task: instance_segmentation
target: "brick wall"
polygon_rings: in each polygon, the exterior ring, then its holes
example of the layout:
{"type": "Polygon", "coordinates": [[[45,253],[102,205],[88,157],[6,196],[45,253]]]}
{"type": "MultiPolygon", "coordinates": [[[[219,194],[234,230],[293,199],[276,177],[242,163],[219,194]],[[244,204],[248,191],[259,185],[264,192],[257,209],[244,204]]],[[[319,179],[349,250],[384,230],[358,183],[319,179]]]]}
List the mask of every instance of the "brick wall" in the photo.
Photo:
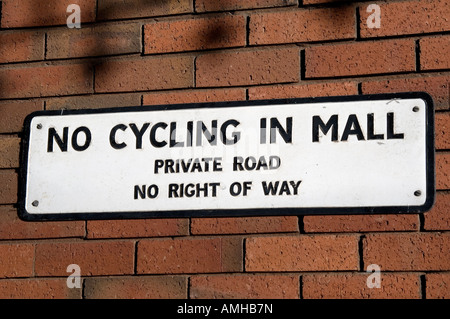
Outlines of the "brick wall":
{"type": "Polygon", "coordinates": [[[317,0],[167,0],[155,1],[133,0],[2,0],[1,4],[0,37],[0,298],[393,298],[450,298],[450,18],[450,0],[361,1],[317,0]],[[298,97],[351,95],[403,91],[427,91],[432,95],[436,108],[436,148],[437,202],[429,213],[406,215],[365,215],[166,219],[54,222],[23,222],[17,218],[19,153],[24,117],[32,111],[180,103],[249,100],[298,97]],[[82,29],[68,29],[66,7],[73,3],[80,4],[82,29]],[[82,289],[69,289],[66,285],[68,264],[81,266],[82,289]],[[368,29],[366,7],[374,2],[381,8],[381,29],[368,29]],[[381,268],[381,289],[368,289],[366,267],[377,263],[381,268]]]}

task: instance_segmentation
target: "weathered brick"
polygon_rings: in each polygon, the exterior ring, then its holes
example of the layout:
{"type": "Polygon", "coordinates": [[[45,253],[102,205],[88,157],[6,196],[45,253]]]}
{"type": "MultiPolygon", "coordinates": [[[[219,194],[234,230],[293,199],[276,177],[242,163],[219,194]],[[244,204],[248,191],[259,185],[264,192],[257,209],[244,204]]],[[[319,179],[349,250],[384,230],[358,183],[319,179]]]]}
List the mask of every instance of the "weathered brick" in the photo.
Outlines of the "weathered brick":
{"type": "Polygon", "coordinates": [[[364,265],[375,264],[379,265],[382,271],[415,271],[438,270],[450,270],[450,256],[448,253],[450,250],[450,233],[400,233],[392,234],[384,233],[382,234],[369,234],[363,241],[363,255],[364,265]]]}
{"type": "Polygon", "coordinates": [[[82,289],[72,289],[67,287],[67,278],[62,279],[16,279],[0,280],[0,298],[5,299],[82,299],[82,289]]]}
{"type": "Polygon", "coordinates": [[[67,64],[65,65],[44,65],[27,67],[0,69],[0,98],[22,98],[63,95],[91,93],[92,89],[93,76],[92,69],[89,65],[79,64],[67,64]]]}
{"type": "Polygon", "coordinates": [[[4,63],[28,61],[42,60],[44,57],[44,33],[35,31],[27,32],[21,31],[23,32],[4,32],[0,33],[0,43],[2,44],[0,47],[0,63],[4,63]]]}
{"type": "Polygon", "coordinates": [[[35,101],[8,101],[0,102],[0,133],[17,133],[22,131],[24,120],[27,115],[35,111],[43,110],[43,101],[35,101]]]}
{"type": "Polygon", "coordinates": [[[191,0],[175,0],[155,1],[133,0],[128,0],[124,2],[123,0],[98,0],[98,20],[112,20],[119,19],[138,18],[159,16],[172,15],[184,13],[188,13],[193,11],[191,0]]]}
{"type": "Polygon", "coordinates": [[[191,230],[192,234],[239,234],[262,233],[293,232],[298,232],[298,218],[295,216],[275,216],[273,217],[239,217],[217,218],[192,218],[191,223],[191,230]]]}
{"type": "Polygon", "coordinates": [[[176,104],[191,103],[214,102],[235,101],[246,100],[246,94],[245,89],[239,88],[231,88],[229,89],[194,90],[170,91],[145,94],[143,96],[143,105],[155,105],[176,104]]]}
{"type": "Polygon", "coordinates": [[[302,276],[303,291],[303,298],[308,299],[421,299],[420,277],[419,274],[411,273],[383,273],[381,270],[380,277],[381,288],[368,288],[367,283],[369,273],[359,273],[341,274],[337,273],[323,274],[307,274],[302,276]]]}
{"type": "Polygon", "coordinates": [[[303,9],[292,11],[256,14],[250,16],[249,32],[249,43],[255,45],[285,43],[308,42],[356,38],[355,23],[355,12],[353,8],[348,6],[340,8],[310,9],[303,9]]]}
{"type": "Polygon", "coordinates": [[[296,0],[224,0],[195,0],[195,8],[197,12],[214,11],[237,10],[259,8],[274,7],[289,6],[298,4],[296,0]]]}
{"type": "Polygon", "coordinates": [[[137,273],[141,274],[145,273],[162,274],[199,273],[236,272],[242,271],[242,238],[210,238],[143,240],[139,241],[137,251],[137,273]]]}
{"type": "Polygon", "coordinates": [[[131,241],[97,241],[93,242],[71,242],[49,243],[42,243],[36,244],[35,269],[36,276],[67,276],[66,268],[71,264],[76,264],[80,266],[82,277],[98,275],[112,275],[133,274],[134,270],[134,249],[135,243],[131,241]]]}
{"type": "Polygon", "coordinates": [[[133,277],[125,276],[120,277],[98,278],[86,278],[84,286],[84,295],[86,299],[187,299],[187,278],[182,276],[135,276],[133,277]]]}
{"type": "Polygon", "coordinates": [[[345,44],[317,46],[305,49],[306,73],[306,78],[351,76],[414,71],[415,69],[415,44],[413,40],[409,39],[401,39],[399,40],[394,40],[363,42],[345,44]]]}
{"type": "Polygon", "coordinates": [[[67,13],[67,7],[71,4],[76,4],[80,6],[81,23],[90,22],[94,22],[95,20],[96,2],[89,0],[62,0],[55,2],[50,2],[47,0],[23,0],[19,1],[15,0],[2,0],[2,11],[1,28],[7,28],[30,27],[37,26],[66,25],[67,19],[71,13],[67,13]]]}
{"type": "Polygon", "coordinates": [[[450,299],[450,273],[446,272],[444,273],[432,273],[426,274],[426,299],[450,299]]]}
{"type": "Polygon", "coordinates": [[[20,138],[12,137],[0,137],[0,168],[15,168],[19,167],[20,140],[20,138]]]}
{"type": "Polygon", "coordinates": [[[434,207],[428,212],[424,214],[425,219],[424,222],[424,230],[450,230],[450,192],[437,192],[436,197],[436,201],[434,207]]]}
{"type": "Polygon", "coordinates": [[[357,270],[359,266],[358,245],[358,236],[352,235],[301,235],[299,236],[267,237],[255,237],[246,239],[246,254],[245,258],[246,266],[246,271],[328,271],[351,270],[357,270]]]}
{"type": "Polygon", "coordinates": [[[286,275],[270,274],[264,275],[248,274],[242,275],[238,275],[224,275],[192,276],[190,279],[190,298],[195,299],[299,299],[299,275],[286,275]]]}
{"type": "Polygon", "coordinates": [[[360,7],[360,21],[361,37],[372,37],[391,36],[411,34],[421,34],[425,33],[446,31],[450,30],[450,21],[448,18],[450,15],[450,2],[447,0],[420,0],[418,1],[409,1],[395,2],[377,3],[381,10],[380,28],[370,28],[367,22],[368,18],[375,12],[372,9],[367,12],[367,8],[371,3],[360,7]]]}
{"type": "Polygon", "coordinates": [[[197,72],[196,73],[196,83],[198,87],[225,86],[255,85],[260,84],[298,82],[300,75],[300,62],[299,53],[297,48],[284,48],[282,49],[269,49],[261,50],[225,52],[206,54],[199,56],[196,61],[197,72]]]}
{"type": "Polygon", "coordinates": [[[362,92],[365,94],[388,93],[424,91],[430,94],[433,98],[436,109],[449,109],[450,91],[450,76],[430,76],[399,78],[393,78],[385,80],[372,81],[362,82],[362,92]]]}
{"type": "Polygon", "coordinates": [[[77,96],[53,98],[46,99],[46,109],[49,110],[83,109],[111,108],[120,107],[139,106],[141,103],[141,95],[137,93],[133,93],[129,94],[107,94],[93,95],[77,96]]]}
{"type": "Polygon", "coordinates": [[[40,239],[53,238],[76,237],[84,237],[85,233],[85,221],[37,222],[25,222],[19,219],[17,210],[11,206],[0,206],[0,239],[6,239],[10,240],[15,239],[40,239]]]}
{"type": "Polygon", "coordinates": [[[189,51],[221,48],[245,46],[246,42],[246,20],[245,16],[231,15],[226,16],[172,21],[159,21],[144,25],[144,49],[146,54],[189,51]]]}
{"type": "Polygon", "coordinates": [[[140,53],[141,49],[141,29],[139,24],[133,23],[115,24],[101,25],[93,27],[85,27],[78,29],[70,29],[66,28],[51,30],[47,33],[47,59],[56,59],[82,57],[110,55],[114,55],[130,53],[140,53]]]}
{"type": "Polygon", "coordinates": [[[249,100],[275,99],[292,98],[305,98],[310,97],[331,96],[354,95],[358,94],[357,82],[330,82],[328,83],[321,83],[297,85],[280,85],[272,86],[252,87],[248,89],[249,100]]]}
{"type": "Polygon", "coordinates": [[[18,184],[18,178],[17,173],[13,170],[0,170],[0,204],[13,204],[17,202],[18,184]]]}
{"type": "Polygon", "coordinates": [[[34,246],[33,244],[0,244],[0,278],[17,277],[23,277],[32,276],[33,272],[34,246]]]}
{"type": "Polygon", "coordinates": [[[142,237],[151,237],[174,236],[188,235],[189,221],[186,219],[140,219],[136,220],[123,220],[87,221],[87,238],[119,238],[142,237]]]}
{"type": "MultiPolygon", "coordinates": [[[[450,57],[448,53],[450,52],[450,36],[440,36],[442,37],[425,38],[420,40],[420,66],[422,70],[429,70],[450,69],[450,57]]],[[[448,1],[449,15],[450,17],[450,1],[448,1]]],[[[450,26],[450,19],[447,19],[449,24],[450,26]]]]}
{"type": "Polygon", "coordinates": [[[450,149],[450,112],[440,112],[435,114],[435,143],[436,149],[443,150],[450,149]]]}
{"type": "Polygon", "coordinates": [[[96,66],[96,71],[95,88],[96,92],[114,92],[135,91],[154,90],[178,88],[193,87],[193,57],[185,56],[178,56],[176,57],[155,57],[135,59],[115,60],[108,61],[96,66]]]}
{"type": "Polygon", "coordinates": [[[443,190],[450,189],[450,153],[437,153],[436,156],[436,189],[441,190],[443,190]]]}
{"type": "Polygon", "coordinates": [[[389,231],[419,231],[419,218],[417,214],[411,215],[338,215],[316,216],[305,216],[303,220],[304,228],[305,232],[321,232],[325,233],[336,232],[366,232],[389,231]]]}

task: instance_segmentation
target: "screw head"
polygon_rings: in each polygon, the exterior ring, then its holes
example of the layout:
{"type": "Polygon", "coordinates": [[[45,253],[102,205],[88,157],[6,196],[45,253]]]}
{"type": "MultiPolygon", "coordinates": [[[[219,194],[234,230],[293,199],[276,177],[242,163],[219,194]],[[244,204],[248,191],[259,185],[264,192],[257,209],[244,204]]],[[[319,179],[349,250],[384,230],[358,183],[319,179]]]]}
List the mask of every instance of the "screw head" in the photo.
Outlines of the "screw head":
{"type": "Polygon", "coordinates": [[[413,108],[413,112],[417,112],[421,109],[417,106],[414,106],[413,108]]]}
{"type": "Polygon", "coordinates": [[[39,205],[39,201],[36,200],[32,202],[32,206],[37,207],[39,205]]]}
{"type": "Polygon", "coordinates": [[[414,193],[414,195],[418,197],[422,195],[420,194],[422,194],[420,190],[416,190],[414,193]]]}
{"type": "Polygon", "coordinates": [[[40,124],[37,124],[37,129],[42,129],[42,124],[38,123],[40,124]]]}

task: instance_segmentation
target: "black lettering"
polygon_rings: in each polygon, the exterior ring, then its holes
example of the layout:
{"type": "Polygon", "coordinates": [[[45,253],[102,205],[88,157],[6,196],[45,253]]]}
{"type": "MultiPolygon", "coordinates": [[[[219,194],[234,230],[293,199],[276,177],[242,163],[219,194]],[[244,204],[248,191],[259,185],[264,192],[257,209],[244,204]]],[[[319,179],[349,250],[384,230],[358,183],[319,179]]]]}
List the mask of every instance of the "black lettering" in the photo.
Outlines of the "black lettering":
{"type": "Polygon", "coordinates": [[[333,141],[337,141],[338,139],[338,115],[332,115],[326,124],[324,123],[320,117],[321,116],[313,116],[313,126],[312,130],[313,142],[319,142],[319,127],[325,136],[331,128],[332,132],[332,135],[331,140],[333,141]]]}
{"type": "Polygon", "coordinates": [[[275,184],[272,184],[272,182],[269,182],[268,184],[264,181],[262,182],[263,190],[263,191],[266,196],[270,194],[271,195],[276,195],[278,189],[279,181],[276,181],[275,184]]]}
{"type": "Polygon", "coordinates": [[[154,185],[150,185],[147,189],[147,196],[152,199],[157,197],[159,193],[159,189],[158,186],[153,184],[154,185]]]}
{"type": "Polygon", "coordinates": [[[176,139],[176,122],[171,122],[170,125],[170,147],[182,147],[184,146],[184,142],[177,142],[176,139]]]}
{"type": "Polygon", "coordinates": [[[139,185],[135,185],[134,190],[134,199],[137,200],[139,196],[141,199],[145,199],[146,194],[145,190],[146,186],[144,185],[142,185],[140,189],[139,185]]]}
{"type": "Polygon", "coordinates": [[[154,173],[157,174],[158,174],[159,168],[162,168],[164,165],[164,161],[159,159],[157,159],[156,161],[155,159],[154,173]]]}
{"type": "Polygon", "coordinates": [[[284,129],[280,123],[277,118],[271,118],[270,121],[270,143],[276,143],[276,133],[275,135],[276,129],[280,135],[286,143],[292,143],[292,117],[288,117],[287,119],[286,117],[286,129],[284,129]]]}
{"type": "Polygon", "coordinates": [[[404,133],[394,133],[394,112],[393,114],[392,112],[387,114],[387,139],[404,139],[404,133]]]}
{"type": "Polygon", "coordinates": [[[145,132],[146,131],[150,124],[151,123],[144,123],[144,124],[140,130],[137,127],[134,123],[129,124],[129,125],[136,137],[136,149],[142,149],[142,137],[145,132]]]}
{"type": "Polygon", "coordinates": [[[227,128],[231,125],[232,126],[236,127],[241,123],[236,120],[232,119],[233,120],[228,120],[222,124],[221,129],[221,140],[224,145],[231,145],[235,144],[239,141],[240,137],[240,132],[236,132],[232,133],[232,139],[228,139],[226,135],[227,128]]]}
{"type": "Polygon", "coordinates": [[[168,197],[171,198],[176,198],[180,197],[178,193],[178,191],[180,187],[178,184],[169,184],[168,189],[168,197]]]}
{"type": "Polygon", "coordinates": [[[202,133],[206,138],[210,145],[217,145],[217,138],[216,140],[217,132],[217,120],[213,120],[211,124],[212,128],[212,133],[210,132],[202,121],[198,121],[197,124],[197,140],[196,145],[201,147],[202,143],[202,133]]]}
{"type": "Polygon", "coordinates": [[[74,150],[79,151],[83,151],[87,149],[90,145],[91,139],[91,134],[90,130],[86,127],[82,126],[84,127],[80,127],[75,130],[72,136],[72,146],[74,150]],[[78,143],[78,135],[81,131],[82,132],[85,134],[86,138],[84,144],[80,146],[78,143]]]}
{"type": "Polygon", "coordinates": [[[173,173],[175,172],[173,168],[173,167],[175,163],[172,159],[166,159],[165,162],[165,173],[173,173]]]}
{"type": "Polygon", "coordinates": [[[375,134],[374,131],[374,115],[375,114],[371,113],[367,115],[367,136],[367,140],[383,140],[384,138],[384,134],[375,134]]]}
{"type": "Polygon", "coordinates": [[[125,131],[127,128],[127,126],[123,124],[118,124],[111,129],[110,136],[109,135],[110,145],[115,149],[121,149],[126,147],[127,145],[127,144],[123,142],[121,143],[117,143],[115,137],[117,130],[121,129],[119,130],[125,131]]]}
{"type": "Polygon", "coordinates": [[[267,139],[266,135],[267,127],[267,119],[265,118],[261,118],[260,121],[260,144],[266,144],[266,139],[267,139]]]}
{"type": "Polygon", "coordinates": [[[344,130],[341,141],[347,141],[350,134],[351,135],[356,135],[358,140],[364,140],[364,136],[362,131],[358,120],[356,115],[355,114],[351,114],[348,118],[345,129],[344,130]]]}
{"type": "Polygon", "coordinates": [[[167,145],[167,142],[165,141],[161,141],[161,142],[156,140],[156,132],[158,128],[166,129],[168,125],[167,124],[163,122],[158,122],[160,123],[156,123],[152,128],[150,134],[150,141],[153,146],[157,148],[161,148],[167,145]]]}
{"type": "Polygon", "coordinates": [[[61,138],[56,131],[55,128],[49,128],[48,135],[48,141],[47,152],[53,152],[53,139],[55,140],[59,147],[62,152],[67,152],[68,146],[68,127],[64,127],[63,130],[63,136],[62,140],[61,138]]]}
{"type": "Polygon", "coordinates": [[[242,171],[244,170],[243,163],[243,158],[239,156],[235,156],[233,160],[233,171],[238,171],[236,170],[242,171]]]}
{"type": "Polygon", "coordinates": [[[255,168],[257,164],[256,159],[254,157],[250,156],[245,159],[244,165],[246,169],[247,170],[251,170],[255,169],[255,168]]]}

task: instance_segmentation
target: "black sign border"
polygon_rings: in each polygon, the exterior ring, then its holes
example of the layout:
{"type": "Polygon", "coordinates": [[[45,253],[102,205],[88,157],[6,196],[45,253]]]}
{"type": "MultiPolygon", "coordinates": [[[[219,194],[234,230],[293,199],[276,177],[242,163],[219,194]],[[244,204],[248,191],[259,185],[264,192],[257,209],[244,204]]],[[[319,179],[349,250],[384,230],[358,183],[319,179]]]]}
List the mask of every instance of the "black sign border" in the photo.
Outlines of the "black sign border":
{"type": "Polygon", "coordinates": [[[112,108],[63,110],[51,110],[37,111],[30,114],[25,118],[21,148],[19,178],[18,211],[19,218],[25,221],[65,221],[86,220],[162,218],[218,217],[282,216],[319,215],[331,215],[394,214],[421,213],[429,210],[433,207],[435,200],[435,182],[434,105],[432,97],[427,92],[405,92],[400,93],[361,95],[303,98],[241,101],[205,103],[178,104],[164,105],[139,106],[112,108]],[[129,212],[92,213],[31,214],[27,212],[25,206],[29,144],[32,118],[39,116],[59,116],[81,114],[117,113],[143,111],[155,111],[206,108],[248,107],[278,104],[297,104],[335,102],[347,102],[408,99],[415,99],[417,98],[424,100],[427,106],[426,123],[426,179],[427,197],[424,204],[420,206],[395,206],[361,207],[309,208],[286,208],[228,209],[173,211],[151,211],[129,212]]]}

